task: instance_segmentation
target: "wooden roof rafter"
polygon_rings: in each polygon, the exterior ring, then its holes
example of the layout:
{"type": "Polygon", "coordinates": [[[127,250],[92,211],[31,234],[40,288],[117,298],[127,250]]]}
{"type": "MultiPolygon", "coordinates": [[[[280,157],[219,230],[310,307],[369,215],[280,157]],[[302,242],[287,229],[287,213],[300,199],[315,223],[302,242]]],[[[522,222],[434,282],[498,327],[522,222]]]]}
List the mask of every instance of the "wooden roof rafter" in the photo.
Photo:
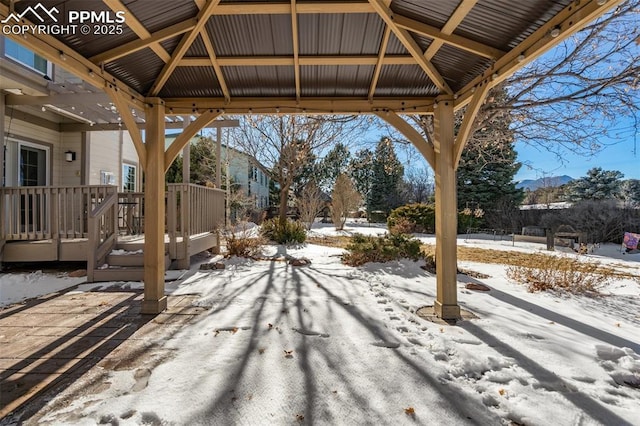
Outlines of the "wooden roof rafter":
{"type": "Polygon", "coordinates": [[[380,46],[379,54],[376,63],[370,86],[368,98],[372,102],[374,95],[378,80],[384,63],[385,55],[390,37],[391,32],[391,28],[388,26],[386,26],[380,46]]]}
{"type": "Polygon", "coordinates": [[[150,96],[157,96],[164,86],[175,69],[178,63],[183,57],[206,24],[211,14],[211,12],[220,2],[220,0],[209,0],[201,10],[196,17],[197,22],[194,28],[190,31],[183,35],[178,45],[174,51],[170,59],[165,65],[150,89],[150,96]]]}
{"type": "Polygon", "coordinates": [[[230,100],[230,92],[227,85],[221,68],[218,61],[213,44],[205,27],[201,29],[200,35],[202,39],[206,49],[209,56],[209,63],[214,69],[215,74],[219,84],[227,102],[230,100]]]}
{"type": "Polygon", "coordinates": [[[426,60],[420,47],[407,30],[399,27],[394,20],[394,16],[389,7],[384,4],[382,0],[368,0],[376,12],[391,29],[399,40],[413,57],[429,78],[440,91],[449,94],[453,94],[453,91],[446,82],[440,73],[430,61],[426,60]]]}
{"type": "MultiPolygon", "coordinates": [[[[441,29],[441,33],[445,35],[451,35],[479,0],[463,0],[458,6],[441,29]]],[[[431,60],[435,55],[439,49],[443,46],[444,42],[441,38],[434,38],[430,45],[424,53],[424,55],[427,60],[431,60]]]]}
{"type": "MultiPolygon", "coordinates": [[[[104,3],[115,12],[120,11],[125,11],[127,18],[127,25],[141,40],[145,40],[151,38],[151,34],[144,26],[129,10],[120,0],[103,0],[104,3]]],[[[165,63],[171,59],[171,55],[162,47],[158,41],[154,41],[147,46],[155,52],[165,63]]]]}
{"type": "Polygon", "coordinates": [[[299,37],[298,24],[297,5],[296,0],[291,0],[291,8],[290,12],[291,14],[292,36],[293,59],[295,87],[296,98],[299,102],[301,95],[301,78],[300,74],[299,51],[299,37]]]}
{"type": "MultiPolygon", "coordinates": [[[[96,64],[107,63],[136,52],[145,48],[157,45],[161,42],[191,30],[195,27],[197,21],[193,18],[176,24],[153,33],[148,37],[143,37],[94,56],[89,59],[96,64]]],[[[163,59],[165,63],[168,62],[163,59]]]]}

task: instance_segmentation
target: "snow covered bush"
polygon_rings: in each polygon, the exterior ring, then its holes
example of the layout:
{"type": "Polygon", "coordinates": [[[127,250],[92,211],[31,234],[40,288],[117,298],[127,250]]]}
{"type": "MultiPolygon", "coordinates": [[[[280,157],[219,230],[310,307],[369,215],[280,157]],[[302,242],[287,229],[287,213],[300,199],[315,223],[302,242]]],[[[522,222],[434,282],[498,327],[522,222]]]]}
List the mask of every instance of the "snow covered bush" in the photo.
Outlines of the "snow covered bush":
{"type": "Polygon", "coordinates": [[[387,224],[390,230],[398,229],[403,231],[408,227],[408,231],[398,233],[428,232],[433,233],[435,229],[435,208],[433,204],[415,203],[399,207],[393,210],[390,214],[387,220],[387,224]]]}
{"type": "Polygon", "coordinates": [[[305,227],[301,222],[293,221],[287,219],[283,226],[281,226],[278,218],[273,218],[263,222],[261,232],[263,236],[279,244],[298,244],[303,243],[306,239],[306,231],[305,227]]]}
{"type": "Polygon", "coordinates": [[[406,258],[416,261],[422,257],[420,241],[407,235],[399,234],[386,234],[382,237],[370,236],[355,234],[351,239],[350,243],[344,248],[349,251],[341,258],[345,264],[352,266],[359,266],[369,262],[386,262],[406,258]]]}
{"type": "Polygon", "coordinates": [[[250,225],[246,222],[242,222],[236,226],[226,231],[226,240],[227,254],[231,256],[248,257],[258,257],[262,255],[262,246],[266,244],[267,242],[264,237],[255,232],[255,223],[250,225]]]}
{"type": "Polygon", "coordinates": [[[534,292],[551,290],[567,292],[577,294],[588,292],[597,292],[599,288],[607,284],[612,276],[609,269],[600,269],[600,264],[593,262],[582,262],[578,258],[562,256],[537,256],[534,262],[528,265],[514,266],[507,268],[507,277],[519,283],[526,285],[529,292],[534,292]]]}

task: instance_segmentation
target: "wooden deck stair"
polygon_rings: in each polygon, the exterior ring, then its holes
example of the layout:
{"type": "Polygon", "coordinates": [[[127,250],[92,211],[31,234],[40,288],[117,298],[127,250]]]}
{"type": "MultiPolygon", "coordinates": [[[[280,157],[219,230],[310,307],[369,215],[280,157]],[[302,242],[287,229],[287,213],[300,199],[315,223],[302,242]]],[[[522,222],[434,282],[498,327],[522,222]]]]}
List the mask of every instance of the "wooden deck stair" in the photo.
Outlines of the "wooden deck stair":
{"type": "MultiPolygon", "coordinates": [[[[142,281],[144,276],[144,253],[143,255],[144,241],[118,241],[115,249],[107,256],[105,265],[100,266],[94,272],[93,281],[98,282],[121,281],[142,281]],[[103,266],[108,265],[108,267],[103,266]]],[[[165,271],[169,269],[171,265],[171,260],[168,252],[165,252],[165,271]]]]}

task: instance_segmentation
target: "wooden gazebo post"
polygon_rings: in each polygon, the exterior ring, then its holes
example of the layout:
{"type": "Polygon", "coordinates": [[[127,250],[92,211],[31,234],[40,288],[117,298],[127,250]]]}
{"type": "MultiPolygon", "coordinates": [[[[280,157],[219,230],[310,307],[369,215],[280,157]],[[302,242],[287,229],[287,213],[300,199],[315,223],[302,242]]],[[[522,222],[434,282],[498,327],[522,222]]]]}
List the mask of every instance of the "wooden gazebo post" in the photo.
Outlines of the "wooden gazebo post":
{"type": "Polygon", "coordinates": [[[146,98],[145,103],[145,116],[146,122],[145,133],[146,159],[144,192],[145,198],[145,215],[144,278],[144,299],[142,305],[142,314],[159,314],[167,308],[167,299],[164,293],[165,251],[164,237],[165,233],[165,148],[165,109],[161,98],[146,98]]]}
{"type": "Polygon", "coordinates": [[[456,178],[454,158],[454,106],[453,97],[443,96],[437,98],[437,103],[434,107],[434,128],[435,172],[436,246],[437,294],[434,306],[437,316],[444,319],[455,319],[460,317],[460,309],[457,303],[457,209],[456,178]]]}

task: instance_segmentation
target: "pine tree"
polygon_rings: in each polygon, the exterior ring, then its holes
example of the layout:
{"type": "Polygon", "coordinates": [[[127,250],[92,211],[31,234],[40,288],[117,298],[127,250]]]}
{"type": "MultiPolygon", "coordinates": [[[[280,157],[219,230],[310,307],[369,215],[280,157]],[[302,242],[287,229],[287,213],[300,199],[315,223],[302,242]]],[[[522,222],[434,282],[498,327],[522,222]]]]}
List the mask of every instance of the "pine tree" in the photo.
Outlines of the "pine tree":
{"type": "Polygon", "coordinates": [[[345,145],[338,142],[317,165],[317,171],[316,175],[319,186],[328,193],[334,185],[338,175],[347,171],[351,158],[351,154],[345,145]]]}
{"type": "Polygon", "coordinates": [[[383,137],[378,144],[375,151],[372,167],[372,176],[370,193],[367,199],[367,209],[369,213],[380,211],[384,213],[385,217],[395,208],[401,204],[400,188],[403,178],[404,168],[397,157],[391,139],[387,137],[383,137]]]}
{"type": "Polygon", "coordinates": [[[589,170],[586,176],[575,180],[569,183],[567,187],[567,197],[570,201],[595,200],[615,199],[621,197],[621,180],[624,175],[618,171],[606,171],[599,167],[596,167],[589,170]]]}
{"type": "Polygon", "coordinates": [[[622,182],[621,189],[621,193],[623,198],[628,205],[632,207],[640,207],[640,180],[636,179],[630,179],[622,182]]]}
{"type": "MultiPolygon", "coordinates": [[[[522,165],[516,161],[517,154],[514,148],[514,137],[511,128],[511,118],[508,111],[496,112],[491,120],[486,122],[485,127],[479,128],[473,133],[462,154],[457,173],[457,191],[459,209],[479,207],[486,211],[502,211],[516,208],[524,198],[524,191],[515,187],[514,177],[522,165]]],[[[492,95],[496,98],[505,97],[505,91],[497,91],[492,95]]],[[[457,118],[457,125],[461,124],[461,119],[457,118]]]]}
{"type": "Polygon", "coordinates": [[[365,200],[368,200],[371,189],[373,174],[373,163],[374,155],[372,151],[368,149],[363,149],[356,152],[349,164],[349,173],[355,186],[357,191],[362,195],[365,200]]]}
{"type": "MultiPolygon", "coordinates": [[[[216,156],[214,146],[214,141],[209,137],[200,137],[190,146],[190,182],[199,185],[205,185],[208,183],[216,183],[216,156]]],[[[166,181],[170,183],[178,183],[182,182],[183,159],[179,156],[174,160],[166,174],[166,181]]],[[[225,172],[223,167],[222,172],[222,182],[225,182],[225,172]]]]}

